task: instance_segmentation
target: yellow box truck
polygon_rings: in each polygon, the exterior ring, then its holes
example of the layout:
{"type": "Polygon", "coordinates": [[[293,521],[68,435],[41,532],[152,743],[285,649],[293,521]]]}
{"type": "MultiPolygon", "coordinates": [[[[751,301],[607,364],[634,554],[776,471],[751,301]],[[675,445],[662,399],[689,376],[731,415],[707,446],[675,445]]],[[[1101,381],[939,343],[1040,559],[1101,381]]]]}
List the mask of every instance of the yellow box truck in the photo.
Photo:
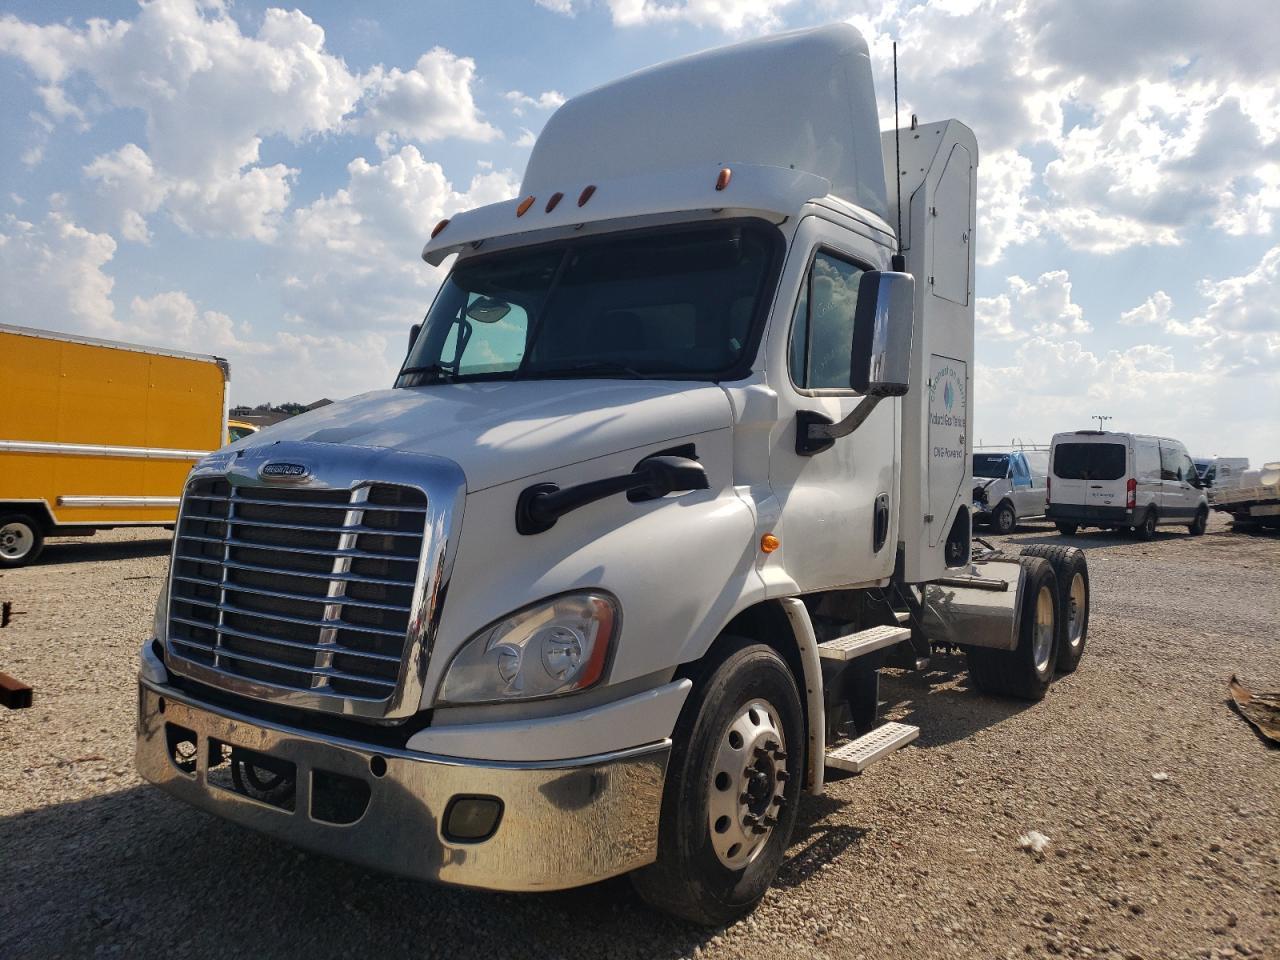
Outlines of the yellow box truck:
{"type": "Polygon", "coordinates": [[[0,569],[24,565],[37,559],[48,536],[80,535],[115,526],[173,526],[184,480],[194,460],[223,445],[226,434],[228,363],[221,358],[132,345],[0,324],[0,569]]]}

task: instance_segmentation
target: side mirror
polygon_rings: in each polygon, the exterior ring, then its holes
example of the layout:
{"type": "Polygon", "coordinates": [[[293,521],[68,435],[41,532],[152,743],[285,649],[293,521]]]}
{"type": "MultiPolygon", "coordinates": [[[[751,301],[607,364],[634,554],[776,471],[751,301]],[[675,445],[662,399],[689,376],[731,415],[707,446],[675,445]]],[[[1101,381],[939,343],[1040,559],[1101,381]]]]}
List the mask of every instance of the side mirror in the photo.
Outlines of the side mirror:
{"type": "Polygon", "coordinates": [[[408,343],[408,349],[407,353],[411,352],[421,331],[422,327],[422,323],[414,323],[410,329],[408,343]]]}
{"type": "Polygon", "coordinates": [[[853,389],[867,397],[888,397],[905,395],[909,389],[911,352],[914,312],[914,277],[909,273],[870,271],[863,274],[860,280],[853,330],[850,382],[853,389]]]}

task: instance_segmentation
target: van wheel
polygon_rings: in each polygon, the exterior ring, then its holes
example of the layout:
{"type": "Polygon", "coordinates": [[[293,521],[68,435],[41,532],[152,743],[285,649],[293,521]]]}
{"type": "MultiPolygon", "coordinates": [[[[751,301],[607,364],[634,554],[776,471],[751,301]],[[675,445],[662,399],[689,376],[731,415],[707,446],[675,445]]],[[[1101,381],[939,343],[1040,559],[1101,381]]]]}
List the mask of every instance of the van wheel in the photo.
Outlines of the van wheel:
{"type": "Polygon", "coordinates": [[[991,523],[996,533],[1006,535],[1013,533],[1017,525],[1016,515],[1012,507],[1007,503],[1002,503],[993,511],[991,523]]]}
{"type": "Polygon", "coordinates": [[[1077,532],[1078,528],[1078,524],[1069,522],[1057,521],[1055,525],[1059,533],[1064,536],[1074,536],[1077,532]]]}
{"type": "Polygon", "coordinates": [[[805,741],[800,695],[790,669],[774,649],[735,636],[729,651],[695,688],[677,722],[662,803],[656,862],[630,875],[641,898],[654,907],[706,927],[727,924],[755,909],[775,878],[795,824],[804,769],[805,741]]]}
{"type": "Polygon", "coordinates": [[[1146,512],[1141,523],[1137,525],[1133,528],[1138,538],[1144,541],[1150,541],[1154,539],[1156,534],[1158,517],[1155,507],[1150,507],[1146,512]]]}
{"type": "Polygon", "coordinates": [[[1091,597],[1087,558],[1084,551],[1074,547],[1049,545],[1034,545],[1023,548],[1022,556],[1038,557],[1048,561],[1053,568],[1059,589],[1058,628],[1059,635],[1056,668],[1060,673],[1070,673],[1076,669],[1083,655],[1087,634],[1091,597]]]}
{"type": "Polygon", "coordinates": [[[25,514],[0,514],[0,569],[18,568],[34,561],[39,557],[44,547],[45,541],[43,528],[37,521],[25,514]]]}
{"type": "Polygon", "coordinates": [[[972,682],[981,692],[1037,702],[1045,696],[1053,679],[1059,641],[1058,612],[1060,606],[1058,584],[1053,568],[1047,560],[1037,557],[1019,557],[1026,571],[1025,595],[1022,599],[1016,649],[1009,651],[973,647],[968,650],[968,664],[972,682]]]}
{"type": "Polygon", "coordinates": [[[1202,536],[1206,530],[1208,518],[1208,509],[1202,506],[1197,512],[1195,518],[1192,523],[1188,525],[1189,532],[1193,536],[1202,536]]]}

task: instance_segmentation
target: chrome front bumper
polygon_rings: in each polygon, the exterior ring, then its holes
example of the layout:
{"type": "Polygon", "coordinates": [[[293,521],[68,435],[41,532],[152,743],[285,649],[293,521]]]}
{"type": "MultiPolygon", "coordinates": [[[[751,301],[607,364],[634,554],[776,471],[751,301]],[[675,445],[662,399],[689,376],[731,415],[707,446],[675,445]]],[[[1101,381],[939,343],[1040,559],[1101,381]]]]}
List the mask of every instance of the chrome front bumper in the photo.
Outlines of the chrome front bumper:
{"type": "Polygon", "coordinates": [[[600,756],[544,764],[475,762],[380,748],[263,722],[201,705],[175,689],[143,678],[140,682],[136,761],[140,775],[178,798],[217,815],[309,849],[388,872],[450,884],[508,891],[568,889],[632,870],[655,860],[662,791],[671,741],[600,756]],[[285,810],[209,781],[210,739],[296,765],[294,809],[285,810]],[[312,802],[313,774],[317,771],[348,776],[368,784],[368,804],[356,821],[342,825],[315,818],[312,802]],[[453,842],[445,838],[442,820],[451,800],[460,796],[497,797],[504,808],[495,833],[482,842],[453,842]],[[195,770],[184,773],[171,757],[166,728],[173,725],[196,734],[195,770]]]}

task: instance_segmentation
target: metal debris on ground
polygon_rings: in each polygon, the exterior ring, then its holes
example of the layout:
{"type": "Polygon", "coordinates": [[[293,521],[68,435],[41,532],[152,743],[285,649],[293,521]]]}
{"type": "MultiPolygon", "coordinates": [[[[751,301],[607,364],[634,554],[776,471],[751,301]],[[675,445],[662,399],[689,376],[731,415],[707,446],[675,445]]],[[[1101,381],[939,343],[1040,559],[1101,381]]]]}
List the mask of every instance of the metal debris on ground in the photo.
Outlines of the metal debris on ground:
{"type": "Polygon", "coordinates": [[[32,707],[33,692],[31,687],[4,673],[0,673],[0,704],[10,709],[20,709],[32,707]]]}
{"type": "Polygon", "coordinates": [[[1233,674],[1229,683],[1229,688],[1233,704],[1238,712],[1265,738],[1273,745],[1280,745],[1280,693],[1271,692],[1253,693],[1233,674]]]}

